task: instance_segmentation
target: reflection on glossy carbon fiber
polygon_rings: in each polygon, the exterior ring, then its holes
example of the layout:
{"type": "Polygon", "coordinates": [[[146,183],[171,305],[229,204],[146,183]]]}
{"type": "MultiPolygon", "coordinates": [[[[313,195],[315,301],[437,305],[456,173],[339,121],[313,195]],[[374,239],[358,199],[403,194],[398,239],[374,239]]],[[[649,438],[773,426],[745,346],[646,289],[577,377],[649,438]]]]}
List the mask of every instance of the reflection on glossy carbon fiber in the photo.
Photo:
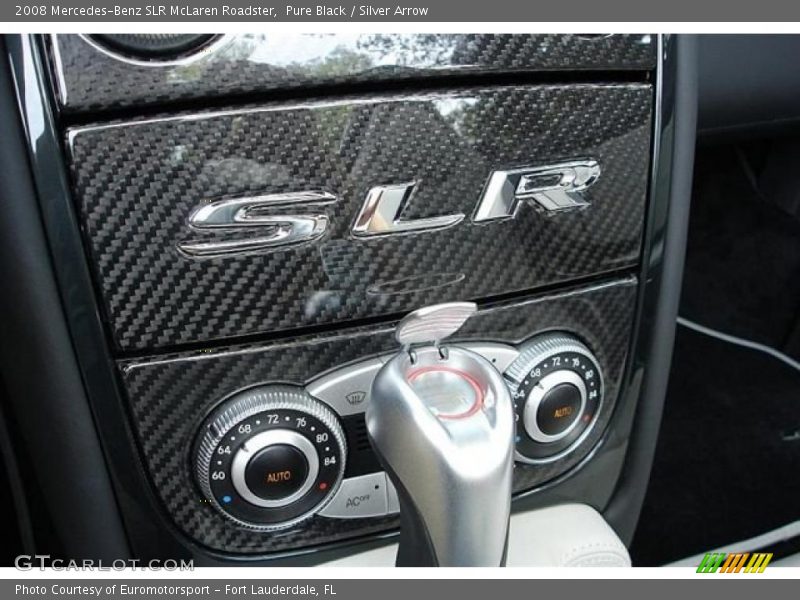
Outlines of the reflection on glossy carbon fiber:
{"type": "MultiPolygon", "coordinates": [[[[519,87],[515,86],[392,97],[383,96],[292,106],[271,105],[230,111],[70,130],[71,163],[81,217],[117,346],[124,349],[146,349],[404,312],[442,301],[473,299],[526,290],[636,265],[639,258],[649,157],[651,86],[644,84],[519,87]],[[602,175],[583,195],[589,207],[545,217],[526,204],[520,207],[516,218],[475,224],[470,218],[443,230],[355,239],[349,232],[371,188],[415,180],[415,191],[401,212],[402,221],[460,214],[471,215],[492,172],[568,161],[589,156],[602,165],[602,175]],[[299,246],[241,255],[200,259],[183,257],[175,245],[219,241],[216,230],[189,227],[188,219],[203,201],[323,189],[340,200],[327,206],[328,227],[319,239],[299,246]],[[452,272],[465,274],[462,280],[405,294],[372,294],[367,291],[385,283],[452,272]]],[[[271,233],[256,226],[226,233],[225,241],[232,242],[271,233]]]]}
{"type": "Polygon", "coordinates": [[[542,34],[404,34],[322,33],[292,34],[230,34],[208,54],[201,54],[169,66],[129,64],[105,54],[85,38],[75,35],[57,35],[52,38],[54,62],[62,103],[70,110],[92,110],[115,107],[161,104],[165,101],[318,85],[370,81],[376,82],[470,73],[572,70],[652,69],[655,65],[655,37],[650,35],[618,35],[588,38],[583,36],[542,34]]]}
{"type": "Polygon", "coordinates": [[[467,276],[463,273],[454,273],[434,273],[396,280],[378,282],[367,288],[367,293],[375,295],[388,294],[403,294],[427,291],[461,282],[467,276]]]}
{"type": "MultiPolygon", "coordinates": [[[[149,360],[126,361],[119,364],[145,466],[168,513],[181,531],[205,546],[222,551],[251,554],[289,550],[382,532],[398,526],[397,517],[336,520],[315,517],[278,534],[251,532],[238,527],[205,503],[193,479],[191,444],[204,418],[221,400],[232,393],[264,382],[279,382],[303,385],[322,372],[378,354],[397,351],[394,330],[386,325],[340,330],[336,333],[295,338],[277,343],[233,348],[212,353],[196,352],[149,360]]],[[[563,459],[534,467],[518,465],[514,474],[514,491],[527,490],[566,472],[580,462],[598,441],[612,417],[621,382],[633,323],[636,280],[629,278],[486,309],[470,318],[454,337],[454,341],[492,341],[516,344],[544,331],[567,331],[579,337],[595,355],[604,373],[605,399],[593,430],[578,450],[563,459]]],[[[352,446],[347,469],[357,449],[352,446]]],[[[370,452],[368,443],[361,451],[370,452]]]]}

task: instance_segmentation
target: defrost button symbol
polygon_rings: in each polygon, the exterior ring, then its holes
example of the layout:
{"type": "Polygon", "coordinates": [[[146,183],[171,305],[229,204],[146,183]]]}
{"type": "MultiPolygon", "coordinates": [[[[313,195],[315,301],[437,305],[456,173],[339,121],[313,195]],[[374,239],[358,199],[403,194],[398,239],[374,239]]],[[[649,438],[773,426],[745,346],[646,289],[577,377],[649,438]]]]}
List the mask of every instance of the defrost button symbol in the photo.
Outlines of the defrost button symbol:
{"type": "Polygon", "coordinates": [[[354,406],[360,405],[367,397],[367,393],[363,391],[357,391],[345,395],[345,398],[348,403],[354,406]]]}
{"type": "Polygon", "coordinates": [[[375,376],[383,364],[377,357],[351,365],[346,366],[314,380],[305,388],[308,393],[329,405],[341,416],[363,413],[369,402],[371,385],[375,376]]]}

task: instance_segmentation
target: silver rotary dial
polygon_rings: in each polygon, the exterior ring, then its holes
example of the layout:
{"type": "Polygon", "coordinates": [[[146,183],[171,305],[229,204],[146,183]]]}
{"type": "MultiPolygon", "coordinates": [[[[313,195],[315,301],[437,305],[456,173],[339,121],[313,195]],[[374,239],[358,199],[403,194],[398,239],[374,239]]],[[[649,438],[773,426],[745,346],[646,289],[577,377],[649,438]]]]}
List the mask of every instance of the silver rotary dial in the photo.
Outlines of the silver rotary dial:
{"type": "Polygon", "coordinates": [[[537,464],[555,461],[571,452],[585,440],[596,422],[603,399],[604,388],[602,372],[598,361],[585,344],[569,334],[550,333],[535,337],[520,348],[520,354],[504,373],[513,395],[517,420],[516,459],[522,463],[537,464]]]}
{"type": "Polygon", "coordinates": [[[303,389],[285,385],[267,385],[240,392],[225,402],[209,416],[204,425],[197,446],[195,467],[198,483],[204,495],[218,511],[241,526],[262,531],[267,531],[291,526],[319,512],[333,496],[341,483],[346,455],[345,438],[336,416],[329,408],[306,393],[303,389]]]}

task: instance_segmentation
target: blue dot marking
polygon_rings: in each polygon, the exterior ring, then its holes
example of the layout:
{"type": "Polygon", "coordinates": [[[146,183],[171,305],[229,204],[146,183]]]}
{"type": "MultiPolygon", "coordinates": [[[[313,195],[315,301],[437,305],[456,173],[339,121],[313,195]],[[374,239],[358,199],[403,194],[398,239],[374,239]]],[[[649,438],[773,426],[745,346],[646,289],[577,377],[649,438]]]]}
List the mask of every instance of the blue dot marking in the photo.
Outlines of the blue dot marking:
{"type": "Polygon", "coordinates": [[[232,500],[231,496],[226,495],[222,497],[222,502],[228,504],[226,503],[230,503],[232,500]]]}
{"type": "Polygon", "coordinates": [[[521,440],[521,436],[517,435],[519,436],[516,436],[515,441],[517,443],[519,443],[521,440]]]}

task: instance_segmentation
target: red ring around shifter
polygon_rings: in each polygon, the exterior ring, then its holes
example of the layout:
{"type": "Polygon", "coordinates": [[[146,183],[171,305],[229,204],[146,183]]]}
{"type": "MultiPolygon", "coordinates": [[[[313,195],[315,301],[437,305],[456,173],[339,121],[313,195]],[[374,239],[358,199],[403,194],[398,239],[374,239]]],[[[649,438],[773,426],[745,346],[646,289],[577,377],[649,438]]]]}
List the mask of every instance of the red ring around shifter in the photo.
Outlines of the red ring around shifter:
{"type": "Polygon", "coordinates": [[[412,382],[421,375],[425,373],[436,372],[447,372],[455,374],[466,380],[476,393],[476,400],[472,406],[467,410],[463,412],[454,414],[437,414],[437,418],[453,420],[467,418],[477,413],[484,406],[484,395],[477,381],[470,375],[466,372],[448,367],[434,366],[423,367],[410,371],[407,377],[408,381],[412,382]]]}

